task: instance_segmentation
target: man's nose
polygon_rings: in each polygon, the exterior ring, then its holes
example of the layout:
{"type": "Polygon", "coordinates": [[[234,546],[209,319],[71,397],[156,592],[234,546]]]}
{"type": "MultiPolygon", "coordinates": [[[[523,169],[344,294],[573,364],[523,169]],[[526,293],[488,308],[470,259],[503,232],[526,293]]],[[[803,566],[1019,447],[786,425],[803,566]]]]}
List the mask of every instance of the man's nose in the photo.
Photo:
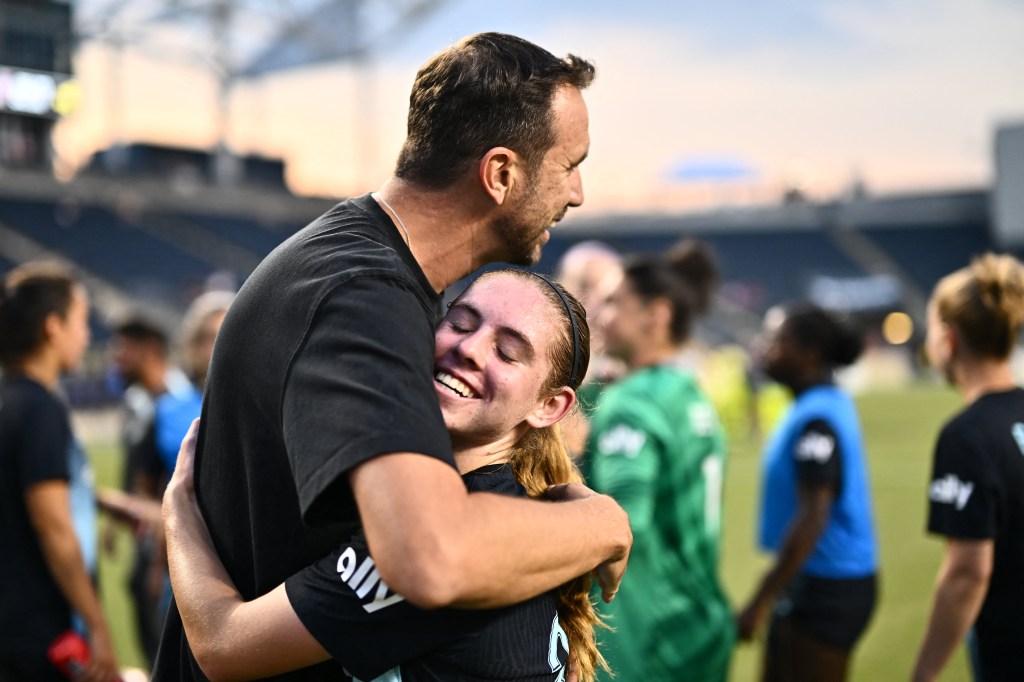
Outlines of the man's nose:
{"type": "Polygon", "coordinates": [[[570,188],[569,205],[575,207],[581,206],[584,201],[584,193],[582,179],[580,170],[577,166],[570,177],[570,188]]]}

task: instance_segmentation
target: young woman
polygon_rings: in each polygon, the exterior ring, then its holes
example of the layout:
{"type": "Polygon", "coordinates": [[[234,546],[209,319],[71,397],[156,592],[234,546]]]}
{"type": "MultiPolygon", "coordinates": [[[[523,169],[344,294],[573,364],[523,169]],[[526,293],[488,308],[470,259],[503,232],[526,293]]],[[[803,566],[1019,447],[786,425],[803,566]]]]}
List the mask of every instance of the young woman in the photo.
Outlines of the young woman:
{"type": "MultiPolygon", "coordinates": [[[[190,643],[205,673],[213,679],[243,679],[267,676],[320,662],[331,656],[358,679],[419,680],[566,680],[569,650],[573,652],[579,680],[590,680],[601,661],[592,634],[597,619],[588,596],[589,578],[517,605],[493,611],[421,610],[408,604],[378,577],[365,537],[357,531],[348,543],[263,597],[244,604],[217,558],[198,511],[192,487],[190,440],[196,434],[192,427],[164,500],[173,591],[190,643]]],[[[580,480],[554,425],[575,406],[575,389],[585,373],[589,357],[589,333],[582,305],[549,280],[522,270],[502,270],[482,275],[454,302],[436,331],[435,384],[442,413],[452,438],[457,463],[470,490],[538,497],[552,486],[580,480]]]]}
{"type": "Polygon", "coordinates": [[[0,391],[0,547],[4,548],[0,568],[0,680],[67,680],[47,658],[47,649],[58,636],[75,627],[87,638],[92,651],[92,663],[77,679],[92,681],[113,680],[117,673],[110,636],[93,583],[96,558],[96,512],[89,469],[84,452],[72,433],[67,407],[57,393],[60,376],[78,365],[89,343],[88,302],[85,289],[55,264],[25,264],[8,275],[0,293],[0,361],[3,367],[3,382],[0,391]]]}
{"type": "Polygon", "coordinates": [[[625,262],[623,277],[598,317],[605,335],[606,351],[625,360],[627,376],[608,387],[593,417],[587,455],[590,469],[589,485],[614,497],[628,513],[635,539],[630,565],[615,601],[604,610],[614,631],[603,640],[602,649],[619,680],[674,681],[687,679],[711,682],[725,680],[735,634],[733,617],[718,578],[722,485],[726,452],[723,433],[714,409],[698,385],[693,370],[680,364],[694,318],[705,309],[711,278],[693,279],[695,272],[711,273],[713,269],[695,267],[689,250],[668,259],[643,258],[625,262]]]}
{"type": "Polygon", "coordinates": [[[868,624],[876,599],[877,548],[872,516],[866,463],[859,422],[852,398],[833,383],[835,370],[853,363],[863,350],[863,339],[854,329],[840,325],[826,312],[810,304],[798,304],[783,310],[775,309],[766,316],[763,368],[767,375],[791,391],[795,399],[768,443],[764,454],[760,541],[763,548],[776,554],[774,563],[762,578],[753,597],[737,617],[741,639],[750,640],[771,610],[771,619],[763,664],[763,680],[825,682],[844,680],[852,650],[868,624]]]}
{"type": "Polygon", "coordinates": [[[930,361],[962,395],[967,406],[943,427],[935,448],[932,481],[929,487],[928,531],[947,537],[946,554],[939,574],[930,621],[917,660],[913,680],[921,682],[935,680],[956,646],[967,634],[975,680],[1024,680],[1024,631],[1020,626],[1020,614],[1024,612],[1024,419],[1024,391],[1016,385],[1009,358],[1024,324],[1024,266],[1011,256],[988,254],[939,281],[929,305],[926,349],[930,361]]]}

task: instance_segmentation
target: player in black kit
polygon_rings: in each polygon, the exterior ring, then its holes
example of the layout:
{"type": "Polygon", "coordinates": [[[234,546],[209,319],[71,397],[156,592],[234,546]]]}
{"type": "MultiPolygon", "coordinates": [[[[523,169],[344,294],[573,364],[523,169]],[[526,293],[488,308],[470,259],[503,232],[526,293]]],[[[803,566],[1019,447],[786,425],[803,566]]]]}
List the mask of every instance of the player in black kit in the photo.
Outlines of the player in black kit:
{"type": "MultiPolygon", "coordinates": [[[[388,680],[565,680],[570,647],[574,653],[578,680],[590,681],[600,660],[594,641],[595,612],[588,598],[588,580],[581,579],[517,605],[491,611],[423,610],[412,606],[380,579],[361,531],[328,556],[293,576],[270,594],[246,603],[228,578],[206,534],[189,479],[191,456],[185,446],[165,501],[173,584],[197,585],[177,598],[190,642],[203,668],[235,679],[262,676],[320,662],[330,655],[358,680],[373,680],[392,670],[388,680]]],[[[481,276],[454,302],[436,332],[434,386],[453,445],[456,462],[470,490],[520,496],[545,494],[550,486],[580,480],[555,425],[575,405],[575,393],[589,362],[589,331],[581,304],[548,279],[520,270],[499,270],[481,276]]]]}
{"type": "Polygon", "coordinates": [[[948,537],[946,555],[940,571],[931,617],[914,672],[914,682],[934,681],[958,643],[966,637],[975,679],[983,682],[1024,680],[1024,631],[1019,624],[1024,608],[1024,401],[1024,391],[1016,385],[1009,360],[1024,321],[1024,267],[1011,256],[988,254],[939,281],[929,305],[927,348],[930,361],[963,396],[968,406],[945,425],[936,445],[929,495],[928,531],[948,537]]]}

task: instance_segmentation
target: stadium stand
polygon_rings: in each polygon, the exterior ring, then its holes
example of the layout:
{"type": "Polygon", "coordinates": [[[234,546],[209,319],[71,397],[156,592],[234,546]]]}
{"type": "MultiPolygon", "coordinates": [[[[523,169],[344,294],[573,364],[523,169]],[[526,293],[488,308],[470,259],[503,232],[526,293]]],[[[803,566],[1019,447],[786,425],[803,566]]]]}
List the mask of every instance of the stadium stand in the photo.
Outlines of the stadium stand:
{"type": "MultiPolygon", "coordinates": [[[[893,289],[895,298],[882,305],[904,309],[920,320],[925,296],[940,276],[968,262],[972,256],[993,248],[986,190],[854,199],[826,204],[803,202],[684,215],[655,214],[572,216],[554,230],[537,269],[548,273],[565,250],[582,239],[601,239],[623,252],[661,252],[686,235],[698,238],[714,247],[724,276],[717,316],[709,321],[722,338],[746,336],[770,305],[822,291],[822,281],[852,291],[881,283],[893,289]]],[[[94,332],[98,340],[107,336],[105,327],[131,307],[144,306],[174,328],[186,303],[216,276],[223,282],[241,283],[271,249],[332,205],[334,200],[299,198],[259,183],[234,188],[201,184],[183,188],[144,173],[130,178],[87,172],[68,183],[58,183],[49,175],[8,172],[0,186],[0,273],[24,259],[54,255],[72,264],[85,278],[96,302],[94,332]]],[[[78,392],[88,401],[103,393],[99,376],[78,392]]]]}

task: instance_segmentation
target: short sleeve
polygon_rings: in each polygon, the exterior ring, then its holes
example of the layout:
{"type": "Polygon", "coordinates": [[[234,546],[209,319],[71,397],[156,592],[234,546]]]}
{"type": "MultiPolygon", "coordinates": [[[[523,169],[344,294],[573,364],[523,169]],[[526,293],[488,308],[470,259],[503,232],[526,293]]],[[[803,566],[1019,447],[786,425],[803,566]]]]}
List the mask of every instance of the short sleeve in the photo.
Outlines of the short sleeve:
{"type": "Polygon", "coordinates": [[[842,465],[842,455],[838,437],[834,430],[827,421],[819,419],[809,422],[795,440],[792,453],[796,469],[797,480],[801,485],[838,487],[841,481],[842,465]]]}
{"type": "Polygon", "coordinates": [[[988,461],[973,440],[956,429],[947,427],[940,435],[935,452],[932,477],[928,491],[929,503],[928,528],[930,532],[950,537],[969,539],[985,539],[994,538],[997,530],[997,501],[992,473],[988,461]]]}
{"type": "Polygon", "coordinates": [[[591,477],[590,484],[597,490],[613,497],[628,514],[634,531],[649,526],[653,521],[655,486],[659,468],[660,445],[655,438],[643,425],[640,419],[626,411],[619,411],[607,418],[602,417],[600,424],[591,435],[589,460],[591,477]]]}
{"type": "Polygon", "coordinates": [[[32,407],[24,412],[24,418],[21,441],[18,447],[20,486],[23,491],[36,484],[52,480],[66,480],[70,479],[69,462],[70,434],[66,411],[55,399],[37,400],[32,407]]]}
{"type": "Polygon", "coordinates": [[[287,579],[286,590],[291,605],[311,635],[352,675],[359,679],[370,680],[404,663],[477,632],[501,611],[462,611],[453,609],[425,610],[415,607],[393,592],[380,578],[363,542],[343,544],[337,551],[287,579]]]}
{"type": "Polygon", "coordinates": [[[374,456],[397,452],[414,452],[444,460],[454,466],[449,437],[443,423],[432,379],[435,319],[407,283],[396,277],[356,276],[334,290],[318,307],[303,343],[293,359],[285,385],[282,410],[284,438],[304,518],[311,526],[331,522],[347,513],[348,494],[329,494],[337,486],[347,490],[346,472],[374,456]]]}

